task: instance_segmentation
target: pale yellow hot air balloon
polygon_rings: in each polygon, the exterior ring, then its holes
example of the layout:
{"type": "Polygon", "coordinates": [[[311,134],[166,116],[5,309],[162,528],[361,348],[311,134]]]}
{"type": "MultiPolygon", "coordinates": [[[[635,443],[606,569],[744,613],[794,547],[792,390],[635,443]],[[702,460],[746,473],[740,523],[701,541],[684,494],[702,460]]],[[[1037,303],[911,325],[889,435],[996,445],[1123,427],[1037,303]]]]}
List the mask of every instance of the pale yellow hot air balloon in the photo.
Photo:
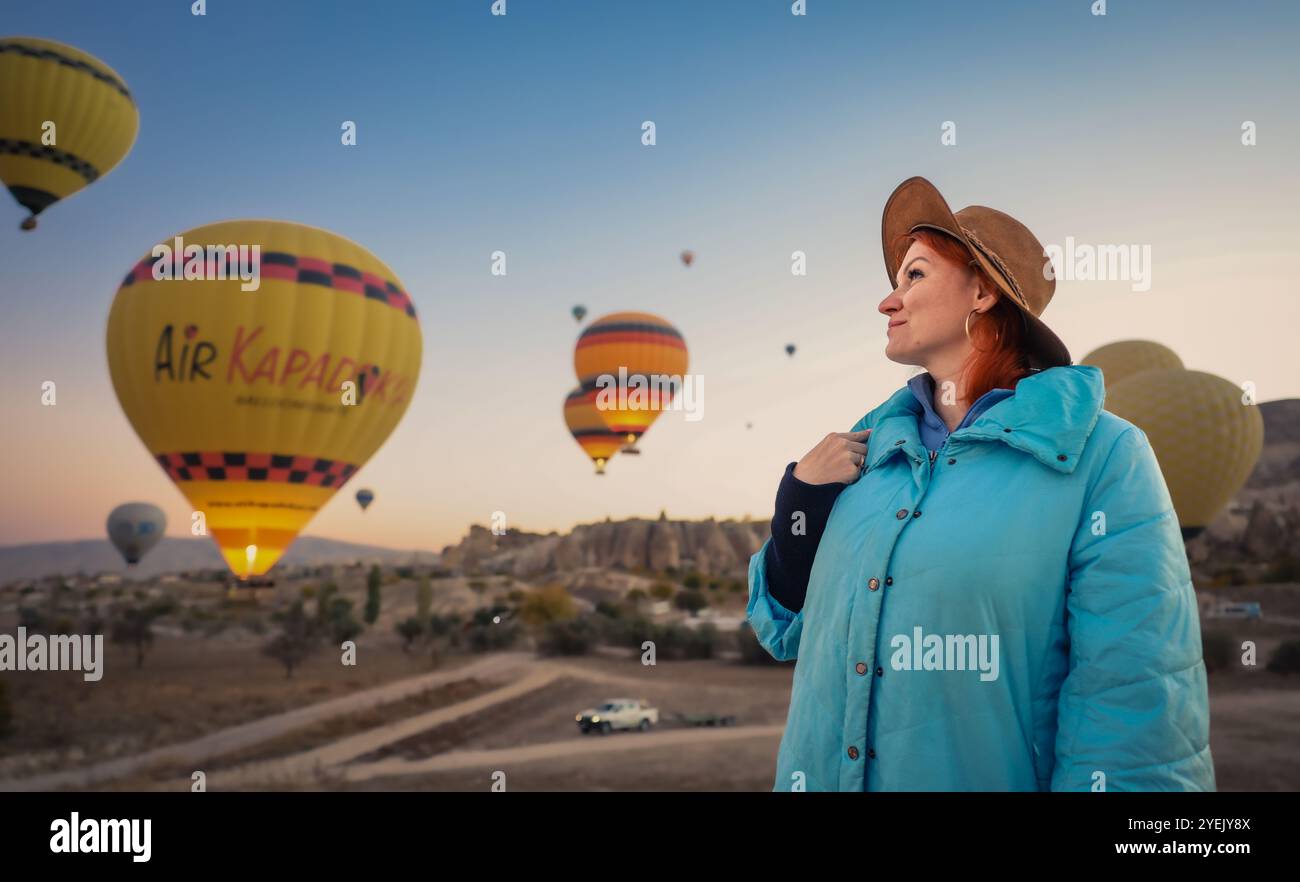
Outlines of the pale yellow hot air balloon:
{"type": "Polygon", "coordinates": [[[1190,538],[1205,528],[1226,505],[1247,480],[1261,453],[1264,435],[1263,417],[1241,388],[1224,378],[1198,371],[1165,368],[1142,371],[1108,388],[1104,408],[1142,428],[1150,441],[1170,491],[1184,536],[1190,538]]]}
{"type": "Polygon", "coordinates": [[[1102,370],[1106,389],[1144,370],[1160,369],[1180,369],[1184,367],[1183,362],[1174,351],[1156,342],[1145,340],[1125,340],[1104,345],[1086,355],[1079,363],[1098,367],[1102,370]]]}
{"type": "Polygon", "coordinates": [[[422,338],[413,305],[393,271],[363,247],[325,230],[285,222],[258,220],[219,223],[191,230],[158,248],[137,263],[119,289],[108,318],[107,345],[110,372],[121,406],[147,448],[190,501],[233,571],[240,577],[260,576],[269,570],[312,517],[380,446],[401,419],[411,399],[420,369],[422,338]],[[188,257],[179,268],[169,258],[178,252],[188,257]]]}
{"type": "Polygon", "coordinates": [[[53,203],[68,196],[107,174],[129,152],[138,131],[139,115],[133,99],[122,78],[104,62],[76,48],[48,40],[23,37],[0,37],[0,178],[18,202],[31,213],[21,226],[27,230],[35,228],[37,215],[53,203]]]}

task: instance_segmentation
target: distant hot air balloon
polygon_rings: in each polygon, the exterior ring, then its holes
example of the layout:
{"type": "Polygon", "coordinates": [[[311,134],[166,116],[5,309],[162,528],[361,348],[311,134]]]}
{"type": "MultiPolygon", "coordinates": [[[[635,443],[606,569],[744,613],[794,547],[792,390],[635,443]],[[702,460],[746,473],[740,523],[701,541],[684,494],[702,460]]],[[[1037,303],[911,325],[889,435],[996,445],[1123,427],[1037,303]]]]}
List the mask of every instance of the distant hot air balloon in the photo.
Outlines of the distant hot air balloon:
{"type": "Polygon", "coordinates": [[[1141,340],[1125,340],[1104,345],[1085,356],[1080,363],[1097,367],[1103,371],[1104,385],[1107,389],[1135,374],[1146,370],[1167,368],[1180,369],[1185,367],[1178,355],[1171,349],[1153,341],[1141,340]]]}
{"type": "Polygon", "coordinates": [[[603,316],[587,326],[578,339],[574,355],[575,372],[583,389],[596,389],[596,406],[606,426],[621,435],[632,450],[640,437],[670,404],[675,384],[681,382],[688,370],[688,350],[680,332],[664,319],[648,313],[622,312],[603,316]],[[604,390],[597,388],[601,376],[612,380],[604,390]]]}
{"type": "Polygon", "coordinates": [[[397,425],[411,400],[421,361],[421,334],[413,305],[394,272],[363,247],[327,231],[284,221],[228,221],[187,231],[179,237],[194,254],[193,273],[163,273],[167,252],[161,252],[156,280],[152,255],[139,260],[119,288],[108,318],[107,345],[110,373],[119,401],[143,443],[197,510],[206,514],[206,524],[232,571],[244,578],[265,574],[319,509],[367,461],[397,425]],[[238,273],[235,246],[258,246],[260,273],[257,284],[241,281],[238,273]]]}
{"type": "Polygon", "coordinates": [[[581,305],[575,305],[572,309],[572,314],[575,320],[580,324],[587,314],[587,308],[581,305]]]}
{"type": "Polygon", "coordinates": [[[356,500],[363,511],[366,510],[374,498],[374,492],[368,489],[362,488],[357,491],[355,495],[356,500]]]}
{"type": "Polygon", "coordinates": [[[109,172],[130,150],[138,131],[139,115],[133,99],[122,78],[102,61],[76,48],[48,40],[23,37],[0,37],[0,178],[18,202],[31,213],[21,226],[26,230],[35,229],[37,215],[52,204],[76,192],[109,172]]]}
{"type": "Polygon", "coordinates": [[[796,345],[792,343],[785,346],[785,351],[787,355],[792,357],[796,351],[796,345]]]}
{"type": "Polygon", "coordinates": [[[681,252],[680,258],[682,262],[686,267],[690,267],[692,264],[695,256],[693,251],[685,250],[681,252]]]}
{"type": "Polygon", "coordinates": [[[162,510],[156,506],[148,503],[135,502],[118,505],[109,515],[107,521],[107,530],[110,541],[122,555],[128,565],[134,565],[158,543],[165,531],[166,519],[162,510]]]}
{"type": "Polygon", "coordinates": [[[567,394],[564,406],[564,416],[566,424],[574,438],[594,463],[597,475],[603,475],[606,464],[623,446],[623,437],[606,427],[595,405],[595,391],[578,388],[567,394]]]}
{"type": "Polygon", "coordinates": [[[1169,368],[1145,370],[1107,388],[1105,408],[1138,426],[1147,435],[1163,473],[1185,537],[1189,539],[1203,530],[1244,484],[1261,454],[1264,433],[1263,420],[1257,405],[1243,403],[1243,390],[1228,380],[1203,372],[1169,368]]]}

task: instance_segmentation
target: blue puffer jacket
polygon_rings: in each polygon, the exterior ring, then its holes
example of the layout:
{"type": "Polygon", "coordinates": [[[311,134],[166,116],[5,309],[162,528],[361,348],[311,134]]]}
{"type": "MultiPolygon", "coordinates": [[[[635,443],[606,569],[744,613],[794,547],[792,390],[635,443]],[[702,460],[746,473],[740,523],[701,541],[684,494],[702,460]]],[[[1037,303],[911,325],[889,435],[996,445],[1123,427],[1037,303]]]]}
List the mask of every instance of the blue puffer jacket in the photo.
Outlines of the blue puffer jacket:
{"type": "Polygon", "coordinates": [[[871,430],[865,474],[839,494],[817,550],[804,607],[796,614],[782,607],[766,589],[765,546],[750,560],[748,617],[761,644],[778,660],[797,659],[788,718],[778,757],[775,790],[1112,790],[1214,790],[1215,778],[1208,742],[1208,701],[1197,608],[1188,563],[1169,493],[1145,433],[1103,409],[1103,376],[1095,366],[1054,367],[1022,379],[1011,396],[950,436],[932,464],[918,434],[919,402],[906,386],[852,427],[871,430]]]}

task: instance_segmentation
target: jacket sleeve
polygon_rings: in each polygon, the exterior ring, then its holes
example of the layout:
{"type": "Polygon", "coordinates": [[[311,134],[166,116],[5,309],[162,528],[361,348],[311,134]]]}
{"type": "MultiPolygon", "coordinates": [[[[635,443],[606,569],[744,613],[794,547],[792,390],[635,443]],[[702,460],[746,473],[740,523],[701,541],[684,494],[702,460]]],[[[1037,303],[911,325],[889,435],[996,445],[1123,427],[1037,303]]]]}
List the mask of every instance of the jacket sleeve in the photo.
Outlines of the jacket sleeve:
{"type": "Polygon", "coordinates": [[[749,567],[749,597],[747,609],[747,618],[762,646],[778,661],[787,661],[797,658],[798,650],[804,617],[803,611],[793,612],[781,605],[770,593],[766,565],[768,547],[772,542],[770,535],[761,548],[751,557],[749,567]]]}
{"type": "Polygon", "coordinates": [[[1054,791],[1211,791],[1216,788],[1209,744],[1208,697],[1197,604],[1178,522],[1168,490],[1147,437],[1133,425],[1120,434],[1090,492],[1070,551],[1067,611],[1070,668],[1059,693],[1055,762],[1051,784],[1054,791]]]}

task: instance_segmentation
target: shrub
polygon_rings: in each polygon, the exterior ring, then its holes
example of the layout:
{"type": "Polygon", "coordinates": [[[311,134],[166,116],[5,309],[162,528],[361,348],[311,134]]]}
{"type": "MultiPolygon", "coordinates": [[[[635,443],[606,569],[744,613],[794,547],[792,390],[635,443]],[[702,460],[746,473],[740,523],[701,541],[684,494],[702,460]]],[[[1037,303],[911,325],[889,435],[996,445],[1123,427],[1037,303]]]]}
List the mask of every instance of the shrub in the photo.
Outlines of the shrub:
{"type": "Polygon", "coordinates": [[[1281,643],[1274,652],[1267,666],[1268,671],[1286,674],[1300,672],[1300,640],[1289,640],[1281,643]]]}
{"type": "Polygon", "coordinates": [[[520,606],[520,615],[524,622],[531,625],[544,625],[551,622],[573,619],[577,614],[572,598],[564,586],[558,583],[551,583],[529,594],[520,606]]]}
{"type": "Polygon", "coordinates": [[[1207,673],[1230,670],[1233,665],[1237,652],[1237,646],[1233,637],[1226,632],[1218,631],[1205,631],[1202,635],[1204,661],[1207,673]]]}
{"type": "Polygon", "coordinates": [[[418,618],[413,617],[402,621],[395,626],[395,630],[403,638],[403,651],[408,652],[412,644],[424,631],[422,620],[418,618]]]}
{"type": "Polygon", "coordinates": [[[656,600],[668,600],[673,596],[674,590],[673,586],[665,582],[661,582],[655,584],[651,589],[650,594],[656,600]]]}
{"type": "Polygon", "coordinates": [[[676,596],[674,603],[677,608],[687,611],[694,617],[701,609],[706,608],[709,604],[706,596],[699,590],[692,589],[681,592],[676,596]]]}
{"type": "Polygon", "coordinates": [[[1300,560],[1291,555],[1285,555],[1271,563],[1263,576],[1262,582],[1283,583],[1300,582],[1300,560]]]}
{"type": "Polygon", "coordinates": [[[718,632],[716,627],[710,622],[693,629],[687,628],[682,642],[681,651],[684,658],[689,659],[708,659],[713,658],[718,640],[718,632]]]}
{"type": "Polygon", "coordinates": [[[743,622],[738,628],[737,639],[739,646],[742,663],[753,665],[770,665],[781,664],[761,644],[752,628],[747,622],[743,622]]]}
{"type": "Polygon", "coordinates": [[[13,713],[11,703],[8,694],[8,684],[4,679],[0,679],[0,739],[12,734],[13,713]]]}
{"type": "Polygon", "coordinates": [[[692,590],[699,589],[702,585],[702,578],[698,573],[692,572],[683,579],[683,586],[688,589],[692,590]]]}
{"type": "Polygon", "coordinates": [[[574,656],[587,654],[596,642],[596,629],[586,617],[567,620],[553,621],[546,624],[538,644],[540,654],[550,656],[574,656]]]}

